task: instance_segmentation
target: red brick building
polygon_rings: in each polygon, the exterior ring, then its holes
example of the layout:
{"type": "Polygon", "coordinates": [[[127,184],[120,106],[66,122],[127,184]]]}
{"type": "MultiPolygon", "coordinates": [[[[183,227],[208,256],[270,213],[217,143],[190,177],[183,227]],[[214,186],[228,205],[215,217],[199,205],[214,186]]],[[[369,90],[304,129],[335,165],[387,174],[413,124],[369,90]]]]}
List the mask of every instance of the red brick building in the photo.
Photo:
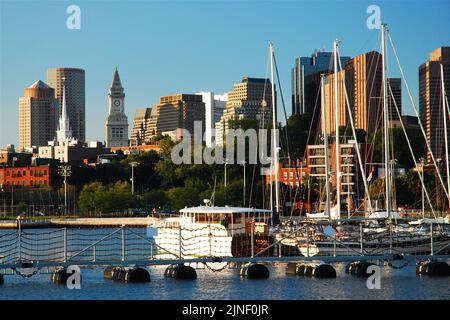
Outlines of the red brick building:
{"type": "Polygon", "coordinates": [[[0,189],[11,189],[13,185],[14,188],[21,187],[31,187],[52,186],[56,185],[56,174],[55,169],[49,166],[32,166],[28,167],[0,167],[0,189]]]}

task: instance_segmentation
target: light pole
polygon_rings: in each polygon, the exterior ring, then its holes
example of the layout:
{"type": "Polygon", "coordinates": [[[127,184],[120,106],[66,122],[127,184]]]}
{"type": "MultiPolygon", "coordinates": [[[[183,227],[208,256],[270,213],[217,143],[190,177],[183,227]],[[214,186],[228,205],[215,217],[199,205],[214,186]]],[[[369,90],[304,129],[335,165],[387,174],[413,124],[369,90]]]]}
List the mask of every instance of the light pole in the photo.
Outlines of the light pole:
{"type": "Polygon", "coordinates": [[[421,171],[422,182],[421,180],[422,186],[421,185],[422,198],[422,218],[425,218],[425,209],[424,192],[424,174],[425,158],[421,157],[423,158],[418,159],[420,160],[422,172],[421,171]]]}
{"type": "Polygon", "coordinates": [[[131,166],[132,174],[131,180],[132,184],[132,195],[134,195],[134,168],[140,164],[137,162],[130,162],[129,165],[131,166]]]}
{"type": "Polygon", "coordinates": [[[224,186],[226,189],[227,185],[227,165],[228,159],[226,158],[224,158],[224,186]]]}
{"type": "Polygon", "coordinates": [[[71,175],[71,167],[68,165],[63,165],[59,167],[59,174],[64,177],[64,215],[67,215],[67,177],[71,175]]]}

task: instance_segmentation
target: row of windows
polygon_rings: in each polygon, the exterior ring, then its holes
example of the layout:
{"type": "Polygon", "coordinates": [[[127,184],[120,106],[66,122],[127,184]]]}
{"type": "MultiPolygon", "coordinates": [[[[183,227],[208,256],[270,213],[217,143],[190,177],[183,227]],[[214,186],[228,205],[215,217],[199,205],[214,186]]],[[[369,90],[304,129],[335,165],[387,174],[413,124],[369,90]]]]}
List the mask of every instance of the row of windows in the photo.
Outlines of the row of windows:
{"type": "MultiPolygon", "coordinates": [[[[27,176],[26,175],[26,170],[7,170],[6,172],[6,176],[17,177],[27,176]]],[[[43,176],[47,175],[47,170],[45,169],[43,170],[30,170],[30,176],[43,176]]]]}
{"type": "MultiPolygon", "coordinates": [[[[29,186],[47,185],[48,185],[48,181],[46,180],[32,180],[29,182],[29,186]]],[[[11,184],[8,180],[6,183],[6,186],[16,186],[20,187],[21,186],[25,187],[27,186],[27,182],[25,181],[19,182],[21,181],[11,182],[11,184]]]]}

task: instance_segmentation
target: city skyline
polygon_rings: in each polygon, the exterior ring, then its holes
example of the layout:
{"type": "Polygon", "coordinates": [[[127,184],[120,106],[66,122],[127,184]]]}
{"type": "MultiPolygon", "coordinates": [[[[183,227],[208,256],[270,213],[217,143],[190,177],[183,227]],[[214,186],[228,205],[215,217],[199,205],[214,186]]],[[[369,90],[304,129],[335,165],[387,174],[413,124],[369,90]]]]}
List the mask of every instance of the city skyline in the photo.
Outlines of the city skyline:
{"type": "MultiPolygon", "coordinates": [[[[433,1],[426,9],[417,2],[407,3],[403,1],[388,2],[354,1],[336,3],[320,2],[263,2],[256,5],[254,1],[228,4],[223,2],[202,3],[198,2],[140,3],[122,4],[78,1],[81,11],[81,30],[70,30],[66,28],[68,2],[41,1],[36,3],[4,1],[0,3],[1,19],[0,61],[1,65],[0,100],[0,147],[10,143],[18,145],[18,100],[25,87],[38,80],[46,81],[45,71],[53,67],[77,67],[86,70],[86,140],[106,140],[102,123],[108,112],[108,91],[112,70],[116,65],[121,71],[121,77],[127,86],[127,102],[126,115],[133,120],[136,108],[150,107],[158,102],[159,97],[179,92],[193,93],[201,91],[230,92],[234,84],[245,75],[252,77],[265,77],[268,55],[268,40],[274,41],[276,55],[287,112],[291,113],[290,96],[290,69],[297,57],[310,55],[315,49],[331,50],[332,41],[337,37],[341,40],[341,55],[353,57],[373,49],[379,51],[379,30],[369,30],[366,25],[368,5],[375,4],[380,5],[382,20],[388,24],[397,47],[417,108],[418,104],[418,67],[428,59],[430,52],[438,47],[448,45],[448,36],[435,30],[450,30],[450,4],[444,1],[433,1]],[[167,25],[167,14],[190,17],[189,23],[167,25]],[[272,14],[278,24],[258,26],[257,21],[270,21],[272,14]],[[21,39],[25,36],[32,50],[23,50],[21,39]],[[298,11],[310,11],[311,15],[295,16],[298,11]],[[319,18],[322,28],[314,28],[319,18]],[[47,35],[48,41],[42,41],[42,34],[47,35]],[[345,4],[351,5],[353,10],[346,10],[345,4]],[[424,25],[418,21],[433,21],[424,25]],[[164,22],[164,28],[156,28],[164,22]]],[[[413,114],[411,106],[403,89],[404,114],[413,114]]],[[[399,73],[390,54],[391,77],[398,77],[399,73]]],[[[279,116],[281,104],[278,97],[279,116]]]]}

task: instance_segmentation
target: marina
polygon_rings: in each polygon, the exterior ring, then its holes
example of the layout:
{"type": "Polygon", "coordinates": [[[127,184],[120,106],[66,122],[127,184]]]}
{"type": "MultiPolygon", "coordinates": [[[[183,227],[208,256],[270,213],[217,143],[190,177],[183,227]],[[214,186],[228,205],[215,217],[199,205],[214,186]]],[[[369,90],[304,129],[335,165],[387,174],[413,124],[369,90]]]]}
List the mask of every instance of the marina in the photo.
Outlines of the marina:
{"type": "Polygon", "coordinates": [[[270,278],[270,265],[285,263],[286,274],[304,275],[308,277],[337,278],[332,263],[347,263],[346,272],[352,274],[352,264],[361,265],[363,271],[356,271],[359,276],[367,277],[371,274],[366,271],[369,264],[394,268],[399,264],[402,268],[408,265],[416,265],[416,275],[450,276],[450,238],[448,224],[420,224],[416,231],[417,223],[399,239],[392,230],[399,227],[390,223],[387,237],[384,229],[378,230],[379,238],[374,238],[372,229],[363,227],[382,221],[360,219],[346,222],[351,228],[345,228],[342,222],[305,220],[298,225],[270,227],[270,211],[249,208],[201,206],[183,209],[178,217],[159,219],[147,217],[147,228],[135,228],[123,226],[119,228],[76,228],[22,229],[20,218],[17,230],[0,230],[0,272],[3,283],[13,275],[30,278],[42,273],[52,274],[52,281],[65,285],[68,281],[69,269],[73,266],[88,268],[104,268],[104,278],[128,283],[150,282],[152,276],[148,270],[155,266],[165,266],[165,278],[197,280],[197,269],[203,269],[219,273],[227,269],[238,269],[241,278],[258,279],[270,278]]]}
{"type": "MultiPolygon", "coordinates": [[[[450,48],[441,30],[448,30],[447,6],[439,2],[425,6],[410,3],[408,20],[398,5],[337,2],[324,4],[302,2],[232,3],[173,3],[147,2],[104,4],[88,1],[68,6],[60,4],[30,6],[8,1],[0,6],[8,34],[1,42],[5,79],[1,107],[8,106],[1,140],[8,143],[0,151],[0,300],[373,300],[450,300],[450,105],[450,48]],[[18,131],[9,118],[11,101],[18,102],[18,131]],[[65,19],[53,17],[60,11],[69,15],[61,31],[55,26],[65,19]],[[36,49],[31,60],[17,43],[36,49]],[[19,22],[40,21],[32,29],[19,22]]],[[[202,301],[166,309],[166,313],[178,312],[181,318],[253,316],[262,319],[276,316],[269,303],[231,303],[225,308],[202,301]]],[[[304,308],[293,304],[294,309],[302,316],[304,308]]],[[[344,309],[329,309],[337,315],[344,309]]]]}

